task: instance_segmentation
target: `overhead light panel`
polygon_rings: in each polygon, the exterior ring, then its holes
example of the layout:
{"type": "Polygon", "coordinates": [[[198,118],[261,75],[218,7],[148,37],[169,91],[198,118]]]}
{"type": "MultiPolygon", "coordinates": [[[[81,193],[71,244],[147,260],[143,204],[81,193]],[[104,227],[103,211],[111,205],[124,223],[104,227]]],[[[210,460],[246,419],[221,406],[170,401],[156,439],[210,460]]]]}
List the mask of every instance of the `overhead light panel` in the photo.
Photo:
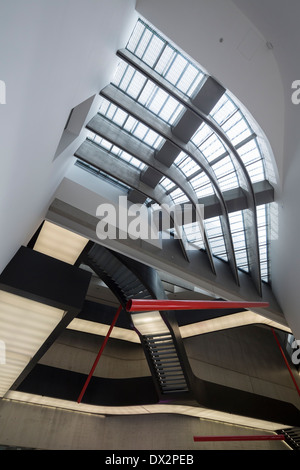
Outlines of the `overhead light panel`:
{"type": "Polygon", "coordinates": [[[73,232],[48,221],[45,221],[36,242],[34,246],[34,250],[73,265],[76,261],[88,242],[86,238],[73,232]]]}
{"type": "Polygon", "coordinates": [[[34,356],[63,317],[65,311],[3,291],[0,291],[0,336],[1,344],[5,345],[5,355],[0,364],[0,397],[4,397],[7,392],[34,356]]]}

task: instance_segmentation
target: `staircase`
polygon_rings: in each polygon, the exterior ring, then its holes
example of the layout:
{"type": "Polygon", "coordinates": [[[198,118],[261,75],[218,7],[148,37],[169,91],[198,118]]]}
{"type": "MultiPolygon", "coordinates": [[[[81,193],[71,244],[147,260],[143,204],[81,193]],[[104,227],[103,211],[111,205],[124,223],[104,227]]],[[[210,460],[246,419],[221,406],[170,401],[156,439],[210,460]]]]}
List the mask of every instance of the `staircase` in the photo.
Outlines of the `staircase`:
{"type": "Polygon", "coordinates": [[[84,262],[93,269],[96,274],[101,278],[114,293],[124,308],[129,299],[134,298],[148,299],[152,298],[151,294],[144,284],[117,256],[109,250],[96,244],[85,254],[84,262]]]}
{"type": "Polygon", "coordinates": [[[292,427],[294,428],[289,428],[277,431],[277,434],[283,434],[285,438],[285,442],[294,450],[300,450],[300,428],[298,427],[292,427]]]}
{"type": "MultiPolygon", "coordinates": [[[[116,296],[124,308],[131,298],[140,299],[165,298],[165,292],[156,271],[149,267],[136,262],[97,244],[93,244],[88,247],[81,261],[88,265],[106,284],[116,296]]],[[[139,335],[152,375],[161,394],[185,392],[190,391],[187,383],[177,351],[175,341],[170,331],[159,312],[151,312],[152,321],[147,318],[146,322],[143,314],[131,315],[133,326],[139,335]]]]}
{"type": "Polygon", "coordinates": [[[172,393],[189,391],[181,365],[174,343],[173,339],[170,333],[161,333],[163,334],[148,335],[143,337],[144,344],[148,351],[153,363],[155,373],[162,393],[172,393]]]}

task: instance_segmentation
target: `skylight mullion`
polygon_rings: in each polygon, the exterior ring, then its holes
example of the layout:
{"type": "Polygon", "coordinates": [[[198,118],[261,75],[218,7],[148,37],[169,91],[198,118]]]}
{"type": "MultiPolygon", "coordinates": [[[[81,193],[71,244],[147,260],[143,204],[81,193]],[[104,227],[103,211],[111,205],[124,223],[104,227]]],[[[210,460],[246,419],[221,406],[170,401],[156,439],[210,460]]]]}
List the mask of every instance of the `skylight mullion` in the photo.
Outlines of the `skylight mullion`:
{"type": "Polygon", "coordinates": [[[163,52],[162,53],[160,58],[155,66],[154,70],[159,74],[164,77],[165,74],[168,69],[171,65],[172,61],[175,59],[176,55],[176,51],[166,43],[166,45],[163,52]]]}
{"type": "Polygon", "coordinates": [[[167,46],[167,44],[168,43],[164,42],[163,46],[152,67],[153,69],[154,71],[156,67],[164,52],[167,46]]]}
{"type": "Polygon", "coordinates": [[[159,115],[166,111],[166,104],[168,100],[168,96],[167,93],[159,88],[157,88],[155,92],[152,96],[151,98],[148,102],[145,107],[154,114],[159,117],[159,115]]]}
{"type": "Polygon", "coordinates": [[[165,79],[166,77],[166,76],[169,72],[175,61],[178,55],[176,52],[176,51],[173,50],[174,53],[170,63],[169,62],[169,66],[168,66],[166,71],[165,72],[161,74],[165,79]]]}
{"type": "Polygon", "coordinates": [[[182,108],[182,106],[177,102],[169,95],[168,94],[168,98],[164,106],[158,115],[160,118],[166,122],[171,125],[173,123],[177,116],[180,112],[182,108]]]}
{"type": "Polygon", "coordinates": [[[146,26],[142,21],[138,20],[131,36],[126,47],[126,48],[134,53],[135,53],[136,50],[141,40],[141,38],[145,31],[146,27],[146,26]],[[131,44],[134,40],[136,42],[135,46],[131,44]]]}
{"type": "Polygon", "coordinates": [[[204,74],[198,70],[196,75],[191,83],[188,88],[186,92],[186,93],[188,96],[192,96],[193,93],[197,87],[200,83],[204,76],[204,74]]]}
{"type": "Polygon", "coordinates": [[[135,72],[135,70],[129,65],[127,65],[126,69],[118,85],[120,89],[121,89],[125,92],[127,92],[128,87],[130,83],[135,72]]]}
{"type": "Polygon", "coordinates": [[[180,74],[177,80],[174,84],[174,86],[178,88],[178,83],[179,83],[186,72],[187,69],[189,65],[189,64],[188,60],[187,62],[180,74]]]}
{"type": "Polygon", "coordinates": [[[153,33],[148,29],[150,28],[145,27],[145,28],[137,46],[134,52],[135,55],[141,59],[144,53],[145,49],[149,44],[150,39],[148,38],[152,37],[153,33]]]}
{"type": "Polygon", "coordinates": [[[157,62],[157,58],[160,57],[161,50],[164,49],[164,42],[157,34],[153,33],[153,35],[148,44],[141,59],[149,66],[153,69],[154,66],[157,62]]]}
{"type": "Polygon", "coordinates": [[[145,63],[146,61],[144,59],[146,52],[147,54],[147,50],[148,50],[152,40],[154,36],[154,33],[153,32],[149,32],[151,35],[150,39],[149,39],[147,44],[143,52],[140,56],[140,59],[144,61],[145,63]]]}
{"type": "Polygon", "coordinates": [[[176,83],[178,82],[179,77],[181,77],[182,72],[186,65],[180,63],[181,61],[186,63],[187,61],[181,54],[177,53],[175,60],[173,62],[172,67],[170,67],[168,73],[164,75],[166,76],[164,78],[176,87],[176,83]]]}

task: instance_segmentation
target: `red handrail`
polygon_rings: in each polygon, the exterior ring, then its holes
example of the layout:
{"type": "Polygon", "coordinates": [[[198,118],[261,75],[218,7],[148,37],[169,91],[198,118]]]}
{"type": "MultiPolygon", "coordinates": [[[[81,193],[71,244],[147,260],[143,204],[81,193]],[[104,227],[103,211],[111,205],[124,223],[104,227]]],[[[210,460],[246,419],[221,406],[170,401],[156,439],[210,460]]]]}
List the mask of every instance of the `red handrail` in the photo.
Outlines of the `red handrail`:
{"type": "Polygon", "coordinates": [[[127,312],[143,312],[157,310],[163,311],[164,310],[189,310],[222,309],[238,309],[261,308],[269,307],[269,303],[265,302],[251,302],[229,301],[197,301],[175,300],[162,300],[132,299],[127,302],[126,309],[127,312]]]}
{"type": "Polygon", "coordinates": [[[285,436],[280,434],[278,435],[264,435],[232,436],[194,436],[194,441],[197,442],[206,442],[227,441],[256,441],[277,440],[285,440],[285,436]]]}

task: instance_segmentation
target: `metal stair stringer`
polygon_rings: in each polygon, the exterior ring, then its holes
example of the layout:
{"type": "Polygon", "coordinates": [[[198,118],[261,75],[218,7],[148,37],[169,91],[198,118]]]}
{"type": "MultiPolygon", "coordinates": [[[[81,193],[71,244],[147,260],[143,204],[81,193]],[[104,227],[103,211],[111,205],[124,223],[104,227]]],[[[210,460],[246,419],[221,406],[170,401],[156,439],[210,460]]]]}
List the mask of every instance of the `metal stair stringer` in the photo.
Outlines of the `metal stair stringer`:
{"type": "MultiPolygon", "coordinates": [[[[139,336],[160,399],[164,399],[167,394],[172,394],[175,399],[187,398],[191,390],[190,384],[192,375],[185,372],[190,369],[175,317],[171,312],[156,312],[161,318],[161,332],[143,334],[131,319],[132,326],[139,336]],[[165,336],[156,336],[161,334],[165,336]]],[[[88,265],[106,284],[119,300],[124,309],[129,299],[167,299],[166,295],[161,281],[156,270],[124,256],[100,245],[94,243],[89,245],[81,257],[81,261],[88,265]]]]}

